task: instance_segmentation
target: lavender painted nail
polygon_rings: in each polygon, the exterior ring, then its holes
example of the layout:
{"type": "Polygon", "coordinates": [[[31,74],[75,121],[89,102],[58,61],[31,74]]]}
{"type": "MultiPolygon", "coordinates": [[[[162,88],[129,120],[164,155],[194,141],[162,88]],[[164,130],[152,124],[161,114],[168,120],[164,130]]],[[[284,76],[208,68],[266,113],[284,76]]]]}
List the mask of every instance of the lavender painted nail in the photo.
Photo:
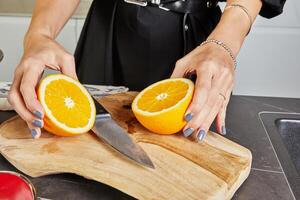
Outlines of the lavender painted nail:
{"type": "Polygon", "coordinates": [[[194,129],[192,128],[187,128],[187,129],[183,131],[184,138],[185,137],[187,137],[191,135],[194,131],[194,129]]]}
{"type": "Polygon", "coordinates": [[[226,135],[226,131],[227,133],[226,128],[227,127],[223,126],[220,128],[222,129],[221,132],[222,135],[226,135]]]}
{"type": "Polygon", "coordinates": [[[32,138],[36,138],[37,134],[38,134],[36,130],[35,129],[31,129],[32,138]]]}
{"type": "Polygon", "coordinates": [[[206,134],[205,130],[204,129],[200,129],[200,130],[197,136],[198,140],[201,141],[203,140],[206,134]]]}
{"type": "Polygon", "coordinates": [[[43,126],[42,121],[38,120],[34,120],[32,123],[32,125],[33,125],[37,127],[42,128],[43,126]]]}
{"type": "Polygon", "coordinates": [[[36,111],[33,112],[34,116],[38,118],[38,119],[42,119],[43,116],[42,113],[36,110],[36,111]]]}
{"type": "Polygon", "coordinates": [[[186,114],[184,118],[186,122],[188,122],[193,118],[193,114],[192,113],[188,113],[187,116],[186,114]]]}

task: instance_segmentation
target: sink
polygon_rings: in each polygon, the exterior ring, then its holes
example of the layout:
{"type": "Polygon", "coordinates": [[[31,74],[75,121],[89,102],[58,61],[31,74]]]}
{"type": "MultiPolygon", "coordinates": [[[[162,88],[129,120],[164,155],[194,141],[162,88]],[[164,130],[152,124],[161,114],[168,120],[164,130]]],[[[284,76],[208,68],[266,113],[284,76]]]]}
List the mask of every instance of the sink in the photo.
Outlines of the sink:
{"type": "Polygon", "coordinates": [[[289,183],[291,189],[296,199],[300,199],[300,113],[290,113],[268,112],[260,112],[259,116],[262,122],[266,132],[269,137],[273,147],[276,153],[285,175],[289,183]]]}
{"type": "Polygon", "coordinates": [[[275,123],[276,123],[279,133],[289,153],[299,175],[300,169],[300,119],[277,119],[275,123]]]}

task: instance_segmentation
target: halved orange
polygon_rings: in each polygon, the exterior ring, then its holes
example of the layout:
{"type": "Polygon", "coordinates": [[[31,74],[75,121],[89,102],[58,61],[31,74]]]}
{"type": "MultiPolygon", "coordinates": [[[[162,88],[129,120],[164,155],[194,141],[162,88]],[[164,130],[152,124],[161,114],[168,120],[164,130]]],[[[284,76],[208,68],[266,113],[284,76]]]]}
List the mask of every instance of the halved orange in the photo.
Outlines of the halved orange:
{"type": "Polygon", "coordinates": [[[95,121],[96,109],[92,98],[86,89],[77,81],[67,76],[60,74],[53,75],[49,75],[40,82],[38,89],[38,98],[44,109],[45,114],[44,121],[44,128],[48,131],[56,135],[65,136],[69,136],[81,134],[89,131],[92,127],[95,121]]]}
{"type": "Polygon", "coordinates": [[[182,78],[176,78],[172,79],[168,79],[160,81],[151,85],[138,94],[134,100],[132,104],[132,109],[138,121],[145,127],[151,131],[155,133],[162,134],[173,134],[180,131],[186,123],[184,120],[184,115],[191,101],[193,95],[194,87],[194,83],[188,79],[182,78]]]}

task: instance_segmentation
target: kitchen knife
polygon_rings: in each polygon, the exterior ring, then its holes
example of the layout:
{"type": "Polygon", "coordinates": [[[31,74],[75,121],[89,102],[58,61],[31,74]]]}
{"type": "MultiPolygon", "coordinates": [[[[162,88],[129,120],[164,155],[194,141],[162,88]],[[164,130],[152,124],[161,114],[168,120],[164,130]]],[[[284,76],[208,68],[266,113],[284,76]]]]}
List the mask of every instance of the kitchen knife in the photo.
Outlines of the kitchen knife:
{"type": "Polygon", "coordinates": [[[126,131],[122,128],[114,121],[109,113],[98,101],[93,98],[95,103],[96,111],[96,118],[95,123],[92,130],[97,136],[116,150],[127,157],[136,162],[150,168],[155,168],[152,162],[144,150],[137,144],[133,142],[133,141],[126,131]]]}
{"type": "MultiPolygon", "coordinates": [[[[95,104],[96,110],[96,118],[95,123],[92,130],[97,136],[116,150],[127,157],[136,162],[143,165],[155,169],[154,165],[151,160],[143,149],[131,139],[127,132],[123,129],[114,121],[109,113],[98,101],[93,98],[95,104]]],[[[7,94],[0,94],[0,98],[7,98],[7,94]]]]}

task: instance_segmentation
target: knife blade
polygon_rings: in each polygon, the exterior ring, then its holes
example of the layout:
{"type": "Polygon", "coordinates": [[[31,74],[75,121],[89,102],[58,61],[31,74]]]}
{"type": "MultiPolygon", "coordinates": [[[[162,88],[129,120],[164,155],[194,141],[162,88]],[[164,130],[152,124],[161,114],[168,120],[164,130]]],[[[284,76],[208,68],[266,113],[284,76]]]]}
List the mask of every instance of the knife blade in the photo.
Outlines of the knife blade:
{"type": "Polygon", "coordinates": [[[139,145],[135,143],[125,130],[118,125],[112,118],[110,114],[98,101],[93,98],[95,103],[96,111],[96,118],[95,123],[92,130],[96,135],[106,143],[110,145],[111,147],[119,152],[128,158],[138,163],[143,165],[155,169],[154,165],[149,157],[143,149],[139,145]]]}
{"type": "MultiPolygon", "coordinates": [[[[128,158],[138,163],[143,165],[155,169],[154,165],[149,157],[146,153],[138,144],[134,143],[126,131],[117,124],[112,118],[108,111],[93,97],[92,97],[94,101],[96,109],[96,118],[95,123],[92,130],[96,135],[106,143],[110,145],[111,147],[119,152],[128,158]]],[[[0,94],[0,98],[7,98],[7,94],[0,94]]]]}

